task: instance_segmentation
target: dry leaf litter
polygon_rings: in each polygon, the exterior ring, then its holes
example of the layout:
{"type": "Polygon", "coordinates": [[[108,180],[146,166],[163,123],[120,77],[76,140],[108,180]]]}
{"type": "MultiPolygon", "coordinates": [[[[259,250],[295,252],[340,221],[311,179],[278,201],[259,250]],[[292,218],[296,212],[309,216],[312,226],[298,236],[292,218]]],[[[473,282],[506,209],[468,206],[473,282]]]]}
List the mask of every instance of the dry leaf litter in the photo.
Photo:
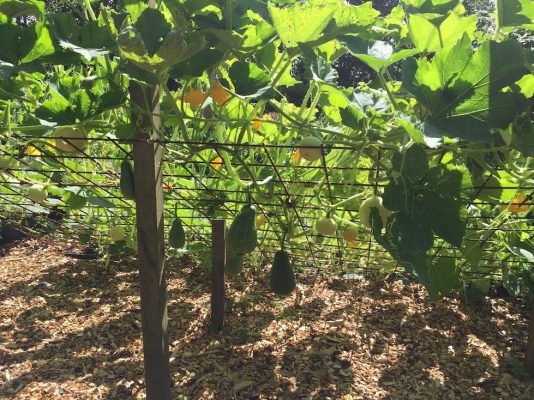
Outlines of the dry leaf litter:
{"type": "MultiPolygon", "coordinates": [[[[534,385],[520,378],[507,364],[508,357],[521,358],[526,342],[526,311],[521,303],[502,299],[488,299],[483,306],[466,305],[452,298],[431,302],[420,285],[395,281],[382,284],[300,273],[297,291],[286,299],[273,296],[268,289],[268,266],[256,272],[249,270],[238,279],[228,283],[227,319],[224,333],[209,333],[209,273],[189,259],[184,258],[169,262],[168,286],[169,298],[169,327],[173,399],[242,399],[443,400],[475,399],[486,400],[534,400],[534,385]]],[[[65,252],[75,250],[75,244],[44,238],[24,241],[0,251],[0,396],[12,399],[142,399],[144,395],[140,314],[136,266],[133,260],[113,263],[106,270],[101,260],[81,261],[66,256],[65,252]]]]}

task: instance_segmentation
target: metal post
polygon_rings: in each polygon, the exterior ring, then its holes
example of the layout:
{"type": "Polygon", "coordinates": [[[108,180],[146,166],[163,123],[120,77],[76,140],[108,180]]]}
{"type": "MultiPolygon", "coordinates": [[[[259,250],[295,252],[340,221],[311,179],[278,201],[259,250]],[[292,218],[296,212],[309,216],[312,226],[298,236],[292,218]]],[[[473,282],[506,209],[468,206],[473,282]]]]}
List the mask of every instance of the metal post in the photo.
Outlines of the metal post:
{"type": "Polygon", "coordinates": [[[133,151],[138,253],[142,324],[146,396],[147,400],[170,400],[170,382],[169,349],[167,330],[167,308],[165,270],[164,227],[162,177],[162,148],[160,144],[151,140],[159,137],[160,122],[159,113],[159,87],[144,87],[133,83],[129,86],[132,106],[132,120],[136,125],[135,143],[133,151]],[[136,113],[136,108],[142,109],[143,113],[136,113]]]}
{"type": "Polygon", "coordinates": [[[211,303],[211,328],[216,331],[222,330],[224,323],[225,293],[225,285],[224,268],[226,252],[225,245],[225,219],[216,219],[212,221],[212,280],[211,303]]]}
{"type": "Polygon", "coordinates": [[[530,316],[528,332],[528,339],[527,346],[525,354],[525,361],[524,363],[526,368],[534,379],[534,301],[530,301],[530,316]]]}

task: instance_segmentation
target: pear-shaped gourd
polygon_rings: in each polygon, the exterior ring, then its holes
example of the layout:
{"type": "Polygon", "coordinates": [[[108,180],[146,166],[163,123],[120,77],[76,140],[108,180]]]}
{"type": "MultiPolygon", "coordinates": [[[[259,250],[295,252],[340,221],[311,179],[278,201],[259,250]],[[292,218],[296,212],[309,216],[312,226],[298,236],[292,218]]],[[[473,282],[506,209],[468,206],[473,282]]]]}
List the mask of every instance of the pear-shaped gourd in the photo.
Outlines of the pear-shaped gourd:
{"type": "Polygon", "coordinates": [[[133,168],[129,160],[125,159],[121,164],[120,189],[123,196],[127,199],[135,199],[135,190],[134,179],[133,168]]]}
{"type": "Polygon", "coordinates": [[[246,254],[251,252],[257,247],[257,231],[255,222],[256,214],[255,208],[252,205],[246,204],[236,216],[229,227],[226,237],[226,241],[227,251],[233,254],[246,254]]]}
{"type": "Polygon", "coordinates": [[[324,236],[327,236],[335,234],[337,227],[336,222],[332,218],[326,217],[320,217],[316,222],[316,229],[318,233],[324,236]]]}
{"type": "Polygon", "coordinates": [[[59,127],[54,130],[55,146],[60,150],[64,152],[71,153],[75,153],[83,151],[87,146],[88,142],[87,139],[87,135],[84,129],[75,127],[59,127]]]}
{"type": "Polygon", "coordinates": [[[310,161],[314,161],[319,160],[322,156],[322,152],[321,147],[322,143],[321,139],[312,136],[308,136],[303,138],[298,145],[299,152],[301,157],[305,160],[310,161]]]}
{"type": "Polygon", "coordinates": [[[388,219],[392,212],[386,209],[383,205],[383,201],[381,197],[374,195],[363,201],[360,207],[359,214],[362,225],[372,230],[370,218],[371,212],[371,208],[378,208],[379,214],[382,220],[383,226],[387,224],[388,219]]]}
{"type": "Polygon", "coordinates": [[[228,255],[225,264],[224,268],[227,275],[232,276],[238,275],[242,270],[243,268],[243,256],[239,254],[235,254],[237,255],[228,255]]]}
{"type": "Polygon", "coordinates": [[[355,226],[351,225],[347,225],[344,230],[343,233],[343,237],[345,241],[349,242],[353,242],[357,240],[358,236],[358,230],[355,226]]]}
{"type": "Polygon", "coordinates": [[[275,254],[270,275],[270,287],[273,292],[278,295],[288,295],[296,288],[296,281],[294,272],[288,254],[285,250],[278,250],[275,254]]]}
{"type": "Polygon", "coordinates": [[[181,220],[176,217],[172,224],[171,228],[169,232],[169,244],[171,247],[179,249],[184,247],[186,239],[184,229],[181,220]]]}
{"type": "Polygon", "coordinates": [[[48,191],[44,185],[40,184],[34,184],[29,188],[27,193],[29,198],[36,203],[42,204],[47,198],[48,196],[48,191]]]}
{"type": "Polygon", "coordinates": [[[121,241],[125,240],[126,236],[126,232],[124,227],[120,226],[114,226],[110,228],[109,233],[109,234],[111,241],[115,243],[121,241]]]}

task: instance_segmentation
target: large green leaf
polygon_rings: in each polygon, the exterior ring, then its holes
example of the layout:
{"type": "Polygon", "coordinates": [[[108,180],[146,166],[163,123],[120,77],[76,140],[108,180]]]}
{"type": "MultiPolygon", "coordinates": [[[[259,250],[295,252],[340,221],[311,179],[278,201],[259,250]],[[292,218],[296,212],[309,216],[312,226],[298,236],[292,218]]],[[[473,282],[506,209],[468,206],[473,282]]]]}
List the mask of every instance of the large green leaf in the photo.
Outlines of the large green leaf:
{"type": "Polygon", "coordinates": [[[428,182],[419,192],[422,196],[422,200],[417,202],[417,206],[422,208],[427,222],[434,233],[455,246],[460,247],[465,233],[467,218],[467,205],[472,185],[469,175],[465,167],[454,166],[446,164],[431,168],[428,175],[428,182]]]}
{"type": "Polygon", "coordinates": [[[330,35],[358,34],[358,36],[366,36],[372,32],[369,28],[377,19],[380,14],[377,10],[373,9],[372,2],[368,1],[358,6],[351,5],[346,3],[339,5],[326,31],[330,35]]]}
{"type": "Polygon", "coordinates": [[[320,81],[321,82],[334,83],[337,81],[338,75],[337,71],[325,60],[323,58],[312,53],[312,54],[304,58],[306,66],[306,69],[304,74],[304,78],[310,80],[320,81]]]}
{"type": "Polygon", "coordinates": [[[237,61],[232,64],[229,71],[229,75],[235,88],[236,93],[245,97],[255,97],[261,95],[270,88],[270,78],[266,71],[261,68],[256,64],[243,61],[237,61]]]}
{"type": "Polygon", "coordinates": [[[512,30],[515,28],[520,28],[534,30],[534,2],[531,0],[498,0],[499,14],[501,19],[500,26],[508,30],[512,30]]]}
{"type": "Polygon", "coordinates": [[[439,51],[430,62],[425,57],[417,61],[408,59],[403,66],[403,84],[405,89],[412,93],[428,112],[428,116],[425,122],[425,135],[437,137],[457,137],[470,140],[491,142],[493,138],[491,128],[505,128],[514,118],[517,113],[526,107],[527,100],[521,93],[502,92],[502,89],[514,83],[526,73],[524,52],[520,44],[512,40],[500,43],[492,41],[483,43],[476,52],[473,52],[469,36],[465,35],[454,47],[439,51]]]}
{"type": "Polygon", "coordinates": [[[422,51],[435,51],[443,48],[452,46],[466,34],[471,38],[474,37],[474,33],[476,29],[477,19],[475,15],[463,16],[463,7],[452,12],[442,22],[433,20],[428,14],[417,14],[409,15],[408,21],[408,25],[410,36],[416,48],[422,51]]]}
{"type": "Polygon", "coordinates": [[[35,111],[35,116],[40,119],[50,122],[53,122],[61,124],[73,124],[79,116],[72,112],[69,100],[56,91],[51,89],[48,99],[43,102],[35,111]]]}
{"type": "Polygon", "coordinates": [[[275,28],[284,45],[288,47],[295,47],[299,44],[310,42],[318,39],[338,9],[341,3],[339,0],[326,0],[324,1],[313,0],[303,3],[297,3],[287,7],[280,8],[270,4],[269,11],[275,28]]]}
{"type": "Polygon", "coordinates": [[[407,12],[414,13],[439,14],[443,15],[452,10],[457,6],[460,0],[403,0],[402,2],[404,5],[407,12]]]}
{"type": "Polygon", "coordinates": [[[2,44],[0,47],[0,60],[15,65],[19,65],[33,61],[37,59],[54,53],[55,50],[48,30],[41,22],[36,24],[26,27],[9,24],[0,24],[0,36],[2,39],[2,44]]]}
{"type": "Polygon", "coordinates": [[[0,0],[0,13],[4,14],[10,19],[22,16],[31,16],[36,17],[39,19],[43,16],[45,9],[45,4],[43,1],[33,0],[0,0]]]}
{"type": "Polygon", "coordinates": [[[427,286],[430,284],[430,279],[427,266],[427,261],[428,257],[426,253],[427,249],[432,246],[433,239],[431,233],[430,236],[419,233],[420,241],[410,239],[413,229],[415,229],[414,225],[408,222],[410,218],[407,214],[405,220],[400,223],[398,214],[390,218],[391,222],[386,233],[382,234],[382,221],[377,208],[372,208],[370,218],[372,226],[373,235],[376,241],[386,249],[399,264],[403,266],[408,273],[412,274],[423,284],[427,286]]]}
{"type": "Polygon", "coordinates": [[[429,168],[427,156],[424,150],[421,146],[415,145],[409,148],[405,153],[395,153],[392,158],[392,168],[400,174],[399,185],[406,187],[409,186],[419,185],[421,181],[427,178],[429,172],[429,168]]]}
{"type": "Polygon", "coordinates": [[[165,19],[161,12],[152,8],[146,8],[141,14],[135,23],[134,26],[140,33],[147,50],[150,57],[154,56],[160,47],[167,33],[171,30],[171,26],[165,19]]]}
{"type": "Polygon", "coordinates": [[[79,54],[88,60],[106,54],[116,47],[115,41],[111,36],[108,29],[100,24],[96,21],[90,21],[80,26],[75,19],[68,13],[52,15],[49,20],[51,25],[54,36],[61,47],[79,54]]]}
{"type": "MultiPolygon", "coordinates": [[[[472,184],[467,169],[463,167],[446,164],[442,164],[429,169],[426,155],[422,147],[418,145],[413,145],[404,154],[396,153],[392,159],[392,167],[390,182],[384,189],[383,198],[384,205],[387,209],[398,212],[398,219],[406,225],[408,215],[412,222],[412,236],[431,229],[433,233],[450,243],[458,247],[460,246],[465,232],[467,216],[466,206],[470,198],[472,184]]],[[[400,245],[411,243],[407,240],[402,240],[400,245]]]]}
{"type": "Polygon", "coordinates": [[[459,288],[460,284],[460,278],[459,271],[455,264],[455,258],[451,257],[442,257],[434,261],[429,267],[430,281],[430,285],[427,286],[430,296],[435,299],[448,294],[452,291],[459,288]]]}
{"type": "Polygon", "coordinates": [[[170,76],[178,79],[194,77],[200,77],[205,71],[210,69],[221,61],[225,53],[217,49],[205,48],[191,58],[172,67],[169,73],[170,76]]]}

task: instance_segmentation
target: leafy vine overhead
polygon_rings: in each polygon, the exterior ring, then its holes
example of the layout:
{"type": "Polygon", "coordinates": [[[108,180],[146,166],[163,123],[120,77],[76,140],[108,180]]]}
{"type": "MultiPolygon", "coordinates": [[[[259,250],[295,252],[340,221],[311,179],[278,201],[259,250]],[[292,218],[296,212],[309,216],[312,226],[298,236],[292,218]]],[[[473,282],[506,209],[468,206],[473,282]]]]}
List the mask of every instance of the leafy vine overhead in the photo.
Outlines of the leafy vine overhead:
{"type": "MultiPolygon", "coordinates": [[[[268,260],[275,252],[285,274],[293,274],[288,258],[313,262],[335,272],[374,266],[383,274],[403,267],[438,297],[458,288],[485,291],[491,279],[501,279],[514,295],[534,295],[532,216],[534,136],[529,101],[534,93],[533,52],[514,39],[533,31],[534,5],[528,0],[496,0],[491,24],[481,22],[460,0],[407,0],[389,3],[380,11],[370,2],[347,3],[341,0],[274,1],[246,0],[158,0],[152,9],[142,1],[78,1],[0,0],[0,110],[2,114],[0,153],[0,204],[10,210],[20,207],[31,213],[63,208],[85,239],[96,237],[103,244],[136,248],[132,208],[135,191],[132,167],[129,162],[138,121],[130,117],[142,113],[129,102],[129,85],[159,86],[160,141],[164,147],[163,172],[167,223],[172,226],[171,247],[177,251],[198,251],[208,235],[206,221],[219,215],[239,221],[240,210],[255,206],[246,228],[258,238],[253,243],[268,260]],[[342,66],[358,62],[372,72],[358,83],[347,77],[342,66]]],[[[239,273],[251,247],[236,252],[232,271],[239,273]]],[[[235,250],[243,248],[238,235],[231,240],[235,250]]]]}

